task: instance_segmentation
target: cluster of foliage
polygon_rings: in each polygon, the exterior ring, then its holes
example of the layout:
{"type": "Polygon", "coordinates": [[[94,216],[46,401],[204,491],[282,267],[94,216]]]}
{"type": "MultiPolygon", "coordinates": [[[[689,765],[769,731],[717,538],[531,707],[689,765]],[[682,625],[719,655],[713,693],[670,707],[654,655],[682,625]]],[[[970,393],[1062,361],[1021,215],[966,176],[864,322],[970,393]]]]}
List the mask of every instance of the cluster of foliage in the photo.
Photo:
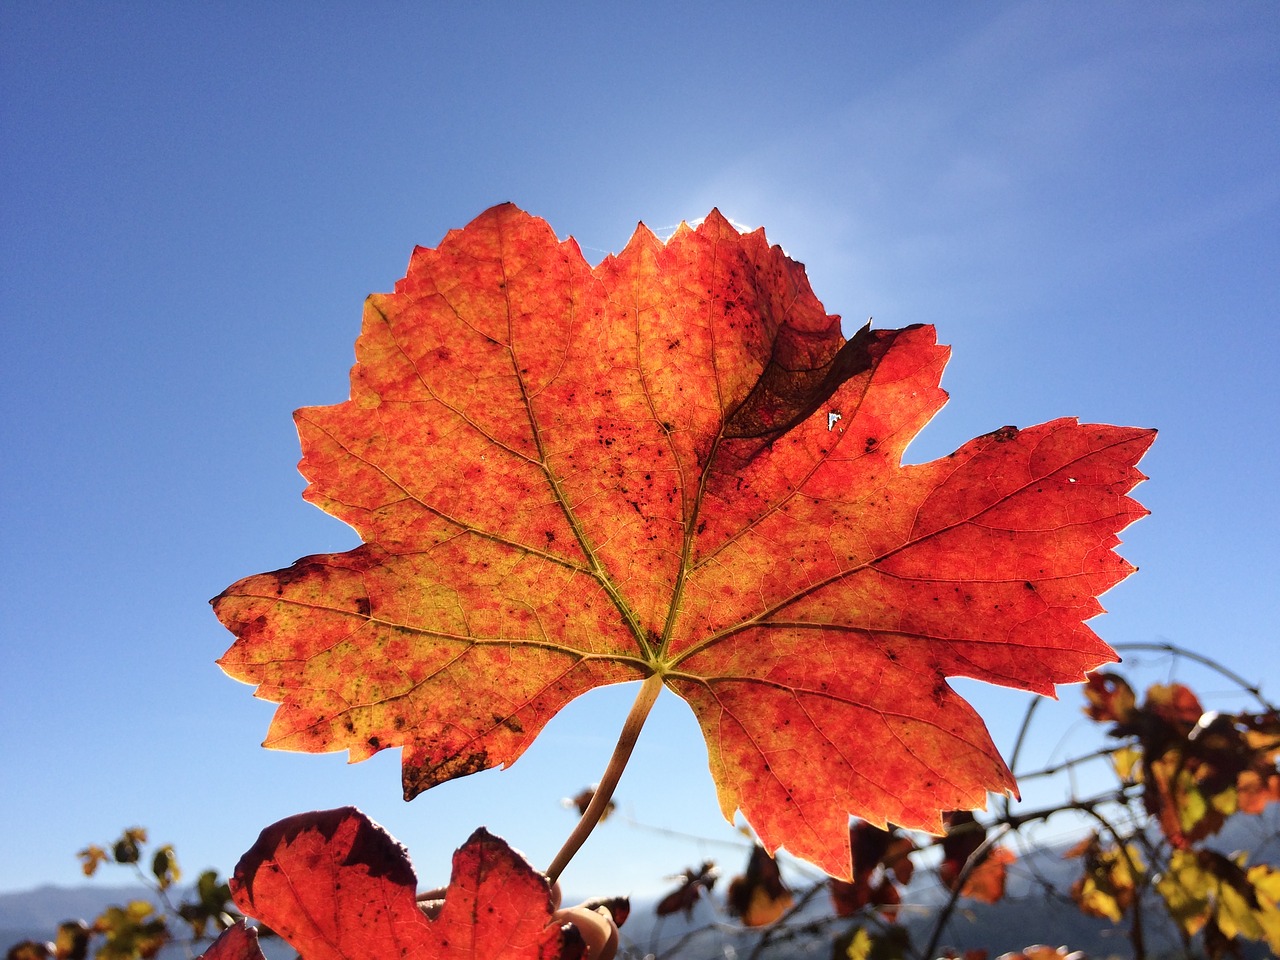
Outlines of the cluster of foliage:
{"type": "Polygon", "coordinates": [[[1159,829],[1159,842],[1147,832],[1123,832],[1103,822],[1103,834],[1091,837],[1073,852],[1084,860],[1086,874],[1074,890],[1083,910],[1116,919],[1128,912],[1132,913],[1135,951],[1141,951],[1140,903],[1143,890],[1153,886],[1186,939],[1200,933],[1207,953],[1215,958],[1231,952],[1238,939],[1263,941],[1280,954],[1280,870],[1263,863],[1249,864],[1247,851],[1228,857],[1206,845],[1233,813],[1260,814],[1268,804],[1280,799],[1280,711],[1265,702],[1261,712],[1224,713],[1204,710],[1195,694],[1182,684],[1153,685],[1140,704],[1128,681],[1113,672],[1091,674],[1086,689],[1089,717],[1109,725],[1108,736],[1120,744],[1110,751],[1125,797],[1137,797],[1159,829]]]}
{"type": "Polygon", "coordinates": [[[170,944],[192,945],[215,937],[245,919],[232,905],[230,888],[212,869],[201,872],[186,897],[175,903],[172,896],[182,876],[174,847],[166,844],[147,851],[147,832],[138,826],[125,829],[117,840],[105,847],[92,844],[78,852],[84,876],[93,877],[103,863],[127,866],[141,885],[150,890],[155,900],[137,898],[124,904],[108,906],[91,924],[78,919],[61,923],[52,942],[28,940],[11,946],[5,960],[85,960],[91,953],[99,960],[149,960],[170,944]]]}
{"type": "MultiPolygon", "coordinates": [[[[1000,904],[1018,856],[1011,841],[1030,825],[1071,810],[1096,828],[1061,856],[1079,862],[1079,874],[1068,894],[1082,914],[1108,920],[1125,930],[1132,957],[1147,957],[1153,933],[1164,943],[1179,942],[1182,956],[1235,957],[1246,943],[1255,942],[1280,955],[1280,871],[1273,862],[1251,862],[1251,850],[1223,853],[1213,842],[1230,816],[1257,816],[1280,797],[1280,711],[1224,667],[1211,665],[1256,698],[1261,709],[1231,713],[1205,710],[1194,692],[1182,683],[1156,683],[1140,702],[1128,681],[1113,670],[1092,673],[1084,687],[1086,716],[1100,725],[1101,745],[1026,777],[1060,775],[1087,764],[1107,763],[1112,780],[1090,796],[1063,801],[1045,809],[1013,813],[1007,803],[978,819],[965,810],[947,814],[947,834],[939,839],[856,821],[851,830],[853,882],[831,876],[793,892],[783,881],[778,865],[756,847],[743,874],[735,879],[721,909],[745,928],[766,927],[758,939],[736,943],[748,957],[785,956],[788,943],[807,942],[830,927],[834,958],[904,960],[943,956],[986,957],[980,949],[959,953],[943,948],[949,919],[960,901],[1000,904]],[[904,890],[922,868],[951,894],[934,912],[927,943],[915,943],[899,916],[904,890]],[[814,910],[814,901],[826,892],[830,910],[814,910]]],[[[693,905],[685,892],[716,870],[710,861],[658,905],[660,914],[693,905]]],[[[677,957],[699,938],[735,936],[729,926],[703,927],[666,951],[649,949],[648,956],[677,957]]],[[[1047,880],[1038,896],[1062,896],[1047,880]]],[[[1166,647],[1178,657],[1196,657],[1187,651],[1166,647]]]]}
{"type": "MultiPolygon", "coordinates": [[[[1106,762],[1113,780],[1089,796],[1032,811],[950,812],[942,838],[855,821],[850,830],[852,879],[817,878],[793,860],[790,881],[762,845],[750,844],[744,867],[715,904],[716,922],[703,922],[670,944],[618,941],[610,923],[625,920],[631,907],[622,898],[561,910],[544,877],[496,838],[480,830],[457,853],[450,888],[420,894],[403,849],[360,813],[350,809],[298,816],[269,828],[235,871],[243,909],[280,926],[303,956],[375,956],[392,924],[398,937],[425,956],[442,955],[450,938],[467,937],[473,918],[483,913],[496,937],[523,930],[551,956],[603,956],[608,948],[631,960],[720,955],[726,939],[751,960],[776,956],[826,940],[835,960],[984,959],[985,952],[946,947],[951,912],[966,901],[996,905],[1006,899],[1008,881],[1021,866],[1012,840],[1030,825],[1071,810],[1097,827],[1063,855],[1080,865],[1068,895],[1081,912],[1124,928],[1134,958],[1148,957],[1152,935],[1167,944],[1172,930],[1186,956],[1230,957],[1251,940],[1280,953],[1280,869],[1243,851],[1225,853],[1211,843],[1231,816],[1257,816],[1280,797],[1280,712],[1249,687],[1261,709],[1230,713],[1204,709],[1193,691],[1181,683],[1152,684],[1140,703],[1128,680],[1109,671],[1092,673],[1083,689],[1086,715],[1098,724],[1102,749],[1089,749],[1021,780],[1106,762]],[[951,893],[934,908],[925,940],[914,939],[899,917],[905,892],[923,873],[951,893]],[[338,909],[306,897],[343,888],[338,909]],[[323,863],[333,874],[316,883],[323,863]]],[[[88,876],[102,863],[127,864],[154,889],[159,904],[139,900],[106,909],[93,923],[66,922],[51,943],[26,942],[9,949],[8,960],[142,960],[169,943],[195,943],[241,919],[230,903],[230,889],[210,870],[200,876],[192,898],[175,906],[169,899],[181,875],[171,845],[145,853],[146,832],[132,827],[108,847],[88,846],[78,854],[88,876]],[[170,919],[190,925],[187,938],[173,935],[170,919]]],[[[709,859],[676,877],[676,886],[653,906],[658,918],[680,913],[690,920],[716,889],[721,867],[709,859]]],[[[221,948],[241,957],[264,927],[238,929],[221,948]]],[[[1067,949],[1029,947],[1019,955],[1034,960],[1063,960],[1067,949]]],[[[589,788],[566,802],[583,811],[596,794],[589,788]]],[[[479,942],[473,956],[502,955],[479,942]]],[[[1039,896],[1064,896],[1047,881],[1039,896]]]]}
{"type": "MultiPolygon", "coordinates": [[[[452,778],[516,762],[559,708],[597,685],[641,681],[611,761],[559,855],[540,873],[481,828],[456,852],[450,886],[423,906],[402,848],[355,809],[302,814],[267,828],[228,882],[236,907],[273,928],[310,960],[326,958],[606,958],[616,953],[621,901],[559,909],[556,879],[604,814],[649,711],[664,686],[689,703],[702,728],[722,812],[744,815],[760,845],[730,896],[745,919],[773,923],[789,900],[771,858],[781,847],[833,877],[837,911],[888,910],[911,860],[900,831],[943,835],[943,871],[956,892],[998,890],[1002,855],[968,811],[1018,787],[979,717],[946,681],[958,675],[1047,695],[1118,657],[1084,622],[1102,611],[1096,598],[1134,569],[1115,552],[1119,531],[1147,512],[1129,496],[1154,430],[1057,420],[1029,428],[1002,427],[929,464],[903,465],[905,447],[947,399],[939,384],[948,353],[928,326],[859,331],[847,341],[810,289],[803,269],[757,231],[741,234],[716,212],[662,242],[642,225],[622,252],[591,268],[572,240],[559,241],[546,223],[504,204],[415,255],[393,293],[368,298],[348,402],[297,411],[306,498],[358,530],[362,546],[237,581],[212,602],[236,640],[219,664],[278,706],[265,745],[313,752],[346,750],[353,761],[399,747],[406,800],[452,778]]],[[[1141,770],[1181,824],[1183,798],[1198,796],[1225,815],[1225,760],[1197,746],[1173,749],[1169,766],[1141,770]]],[[[217,960],[261,960],[252,929],[235,924],[206,955],[217,960]]],[[[688,911],[715,883],[711,867],[690,871],[671,908],[688,911]]],[[[1224,938],[1229,928],[1209,894],[1182,909],[1189,928],[1202,900],[1224,938]]],[[[870,935],[853,934],[844,953],[878,955],[870,935]]],[[[1183,825],[1179,851],[1191,850],[1202,817],[1183,825]]],[[[1265,790],[1265,761],[1250,761],[1256,787],[1265,790]]],[[[1105,864],[1109,848],[1101,839],[1088,864],[1105,864]]],[[[1099,866],[1094,888],[1120,883],[1099,866]]]]}

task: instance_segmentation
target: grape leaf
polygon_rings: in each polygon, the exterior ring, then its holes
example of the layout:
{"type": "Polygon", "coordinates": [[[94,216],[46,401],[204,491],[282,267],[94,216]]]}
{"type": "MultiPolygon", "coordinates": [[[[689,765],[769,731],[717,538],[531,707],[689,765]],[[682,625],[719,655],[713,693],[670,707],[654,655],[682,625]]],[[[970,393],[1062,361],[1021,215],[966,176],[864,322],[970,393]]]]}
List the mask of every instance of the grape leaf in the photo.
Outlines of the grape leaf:
{"type": "Polygon", "coordinates": [[[266,960],[258,941],[257,928],[247,927],[243,920],[236,922],[221,934],[211,947],[202,956],[203,960],[266,960]]]}
{"type": "Polygon", "coordinates": [[[1116,656],[1083,622],[1102,611],[1095,598],[1133,570],[1113,551],[1119,531],[1146,511],[1125,494],[1143,478],[1135,466],[1155,432],[1059,420],[1026,429],[1002,427],[929,464],[902,465],[905,447],[946,400],[938,384],[948,353],[928,326],[859,331],[848,341],[811,291],[803,269],[757,231],[740,234],[717,212],[661,242],[642,224],[622,252],[591,268],[572,240],[558,241],[547,224],[507,204],[491,209],[432,249],[418,248],[395,292],[368,298],[347,402],[297,411],[307,499],[356,528],[365,543],[346,553],[305,557],[286,569],[242,579],[212,601],[219,619],[239,638],[218,663],[278,706],[265,745],[307,751],[347,750],[352,762],[400,746],[406,799],[451,778],[514,762],[561,706],[599,685],[657,677],[692,706],[704,733],[722,812],[731,819],[740,808],[770,853],[782,845],[833,875],[849,878],[848,815],[941,833],[940,811],[983,806],[987,792],[1017,789],[979,717],[945,680],[959,675],[1047,694],[1116,656]]]}
{"type": "MultiPolygon", "coordinates": [[[[579,816],[585,815],[590,804],[595,794],[597,787],[593,786],[581,789],[574,797],[562,800],[562,806],[577,808],[579,816]]],[[[599,822],[604,822],[616,809],[616,802],[610,798],[599,817],[599,822]]]]}
{"type": "Polygon", "coordinates": [[[1210,925],[1224,946],[1238,938],[1266,942],[1273,952],[1280,952],[1280,871],[1266,864],[1247,865],[1247,854],[1241,853],[1230,858],[1211,850],[1192,851],[1174,850],[1168,868],[1155,885],[1169,906],[1170,914],[1186,933],[1193,935],[1210,925]]]}
{"type": "Polygon", "coordinates": [[[945,886],[952,890],[958,889],[961,896],[994,904],[1003,898],[1008,867],[1017,858],[1008,848],[987,846],[987,827],[976,820],[970,811],[954,811],[946,814],[947,834],[940,842],[944,856],[938,867],[939,877],[945,886]]]}
{"type": "Polygon", "coordinates": [[[733,878],[726,895],[726,905],[730,916],[739,918],[745,927],[764,926],[774,922],[794,903],[794,897],[783,880],[777,861],[756,843],[752,849],[744,873],[733,878]]]}
{"type": "Polygon", "coordinates": [[[852,881],[846,881],[832,877],[828,879],[828,887],[834,911],[838,917],[851,917],[868,905],[872,905],[889,920],[895,919],[902,896],[896,884],[907,885],[915,872],[910,855],[916,848],[912,840],[895,829],[885,830],[859,820],[850,826],[852,881]]]}
{"type": "Polygon", "coordinates": [[[430,960],[555,960],[581,946],[576,932],[562,930],[555,918],[550,883],[500,839],[479,828],[454,855],[452,878],[438,916],[429,919],[416,901],[416,879],[404,848],[354,807],[295,815],[268,827],[237,865],[230,884],[235,903],[242,911],[267,925],[309,960],[361,960],[408,955],[430,960]]]}
{"type": "Polygon", "coordinates": [[[1071,896],[1083,913],[1090,916],[1107,918],[1118,924],[1136,900],[1139,879],[1145,870],[1145,863],[1137,846],[1127,843],[1123,849],[1117,846],[1103,846],[1096,831],[1063,854],[1064,858],[1083,858],[1083,875],[1072,884],[1071,896]]]}
{"type": "Polygon", "coordinates": [[[962,896],[989,904],[995,904],[1004,898],[1009,866],[1017,861],[1017,856],[1007,847],[998,846],[990,849],[989,853],[970,872],[960,892],[962,896]]]}
{"type": "Polygon", "coordinates": [[[1104,672],[1091,673],[1084,691],[1090,704],[1084,712],[1099,722],[1115,721],[1106,733],[1115,738],[1133,737],[1137,744],[1112,751],[1113,762],[1122,779],[1142,783],[1144,808],[1155,819],[1172,845],[1183,850],[1218,832],[1235,812],[1257,814],[1280,795],[1280,720],[1274,712],[1231,714],[1205,710],[1193,691],[1181,684],[1153,684],[1139,708],[1132,688],[1123,678],[1104,672]]]}
{"type": "Polygon", "coordinates": [[[681,911],[685,912],[686,919],[691,918],[694,909],[704,892],[711,892],[720,873],[714,862],[705,860],[699,869],[690,868],[672,878],[679,882],[677,889],[666,895],[656,906],[655,910],[658,916],[665,916],[681,911]]]}
{"type": "MultiPolygon", "coordinates": [[[[1136,697],[1132,688],[1123,677],[1108,671],[1094,671],[1089,674],[1083,691],[1088,702],[1083,711],[1092,719],[1099,722],[1114,722],[1121,725],[1129,723],[1133,718],[1136,711],[1136,697]]],[[[1120,735],[1126,728],[1122,726],[1116,735],[1120,735]]]]}

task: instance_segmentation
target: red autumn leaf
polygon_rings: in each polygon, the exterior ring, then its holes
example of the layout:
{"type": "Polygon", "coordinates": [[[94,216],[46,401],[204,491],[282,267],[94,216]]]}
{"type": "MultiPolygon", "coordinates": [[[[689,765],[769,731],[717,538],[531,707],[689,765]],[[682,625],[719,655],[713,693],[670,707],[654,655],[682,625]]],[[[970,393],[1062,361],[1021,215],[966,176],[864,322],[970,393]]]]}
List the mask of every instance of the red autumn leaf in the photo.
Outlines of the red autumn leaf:
{"type": "Polygon", "coordinates": [[[909,856],[916,848],[912,840],[893,829],[886,831],[866,822],[857,822],[850,827],[852,881],[845,881],[833,877],[828,879],[828,890],[837,916],[850,917],[867,905],[873,905],[887,918],[894,920],[902,895],[894,881],[905,886],[910,882],[915,868],[909,856]]]}
{"type": "Polygon", "coordinates": [[[968,811],[954,811],[946,814],[947,834],[940,842],[943,852],[943,859],[939,865],[940,878],[948,888],[954,889],[968,860],[980,850],[986,838],[986,828],[968,811]]]}
{"type": "Polygon", "coordinates": [[[945,885],[954,891],[959,886],[959,895],[988,903],[996,903],[1003,897],[1008,866],[1017,859],[1013,852],[1003,847],[984,847],[987,836],[986,828],[968,811],[955,811],[946,816],[947,834],[940,842],[943,852],[943,859],[939,866],[939,877],[945,885]]]}
{"type": "Polygon", "coordinates": [[[1095,671],[1088,675],[1084,691],[1088,704],[1084,711],[1092,720],[1103,722],[1128,723],[1132,718],[1136,709],[1136,699],[1133,689],[1123,677],[1107,671],[1095,671]]]}
{"type": "Polygon", "coordinates": [[[1152,685],[1147,692],[1143,708],[1173,726],[1183,728],[1188,731],[1193,728],[1205,711],[1194,693],[1184,685],[1176,683],[1167,685],[1161,684],[1152,685]]]}
{"type": "Polygon", "coordinates": [[[604,897],[587,900],[581,905],[584,909],[595,911],[603,907],[610,915],[618,927],[622,927],[629,916],[631,908],[629,897],[604,897]]]}
{"type": "Polygon", "coordinates": [[[1241,812],[1254,815],[1261,814],[1269,804],[1280,801],[1280,773],[1271,772],[1264,777],[1252,769],[1240,773],[1237,785],[1238,804],[1241,812]]]}
{"type": "Polygon", "coordinates": [[[970,872],[961,891],[962,896],[990,904],[998,903],[1004,896],[1006,887],[1008,867],[1017,860],[1017,856],[1009,848],[996,846],[990,849],[988,853],[970,872]]]}
{"type": "Polygon", "coordinates": [[[895,920],[902,898],[900,891],[887,874],[880,873],[874,878],[855,878],[852,883],[832,877],[828,878],[828,890],[835,915],[842,918],[852,917],[870,904],[889,921],[895,920]]]}
{"type": "Polygon", "coordinates": [[[697,869],[688,869],[676,877],[679,882],[678,888],[665,896],[655,907],[657,915],[666,916],[682,910],[687,918],[691,917],[694,907],[701,897],[704,891],[708,892],[713,889],[719,873],[713,861],[706,861],[697,869]]]}
{"type": "Polygon", "coordinates": [[[803,269],[756,231],[741,235],[718,213],[662,242],[641,225],[623,252],[590,268],[573,241],[558,241],[546,223],[504,204],[414,256],[395,293],[368,298],[348,402],[297,411],[308,499],[356,528],[365,544],[239,581],[213,601],[218,617],[239,637],[219,664],[279,706],[265,743],[273,748],[347,752],[352,761],[401,746],[406,798],[453,777],[516,761],[561,706],[599,685],[654,678],[687,700],[701,724],[724,815],[742,810],[768,851],[783,846],[839,877],[849,868],[848,816],[941,832],[940,810],[982,806],[988,791],[1014,791],[1014,781],[978,716],[945,680],[962,675],[1046,694],[1116,657],[1083,622],[1102,611],[1096,599],[1133,569],[1114,552],[1119,531],[1146,512],[1127,496],[1154,431],[1058,420],[1026,429],[1001,428],[932,463],[902,466],[905,447],[946,400],[938,384],[948,353],[929,327],[860,331],[848,342],[809,288],[803,269]]]}
{"type": "Polygon", "coordinates": [[[258,941],[258,932],[255,928],[249,927],[242,921],[238,921],[226,929],[202,956],[203,960],[266,960],[258,941]]]}
{"type": "Polygon", "coordinates": [[[237,865],[230,884],[235,904],[245,913],[265,923],[308,960],[356,960],[405,956],[442,960],[558,960],[567,941],[556,919],[549,882],[500,839],[479,828],[454,855],[452,877],[437,917],[429,919],[416,901],[416,878],[403,847],[355,808],[343,808],[293,816],[268,827],[237,865]]]}

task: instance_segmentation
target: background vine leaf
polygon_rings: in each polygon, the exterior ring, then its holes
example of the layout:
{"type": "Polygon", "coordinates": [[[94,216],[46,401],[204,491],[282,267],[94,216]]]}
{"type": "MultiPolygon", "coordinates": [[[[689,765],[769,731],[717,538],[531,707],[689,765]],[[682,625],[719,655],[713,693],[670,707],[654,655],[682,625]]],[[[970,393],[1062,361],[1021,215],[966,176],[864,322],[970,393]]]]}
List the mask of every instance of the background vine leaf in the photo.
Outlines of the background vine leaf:
{"type": "Polygon", "coordinates": [[[744,926],[755,927],[767,925],[779,919],[793,904],[795,898],[782,878],[777,861],[756,843],[752,848],[745,871],[731,880],[726,897],[726,905],[730,915],[739,918],[744,926]]]}
{"type": "Polygon", "coordinates": [[[671,878],[678,882],[679,886],[659,901],[655,909],[658,916],[666,916],[683,910],[687,920],[692,917],[693,910],[703,895],[713,889],[719,876],[719,870],[713,861],[704,861],[700,867],[687,869],[680,874],[671,878]]]}
{"type": "Polygon", "coordinates": [[[704,732],[723,813],[743,812],[770,853],[782,845],[836,876],[849,876],[848,816],[941,832],[940,810],[980,807],[988,792],[1016,788],[977,714],[945,682],[960,675],[1047,694],[1115,656],[1083,622],[1101,611],[1096,598],[1133,569],[1114,552],[1118,531],[1146,512],[1127,496],[1154,431],[1058,420],[1021,430],[1005,426],[932,463],[903,466],[905,447],[946,400],[938,382],[948,355],[929,327],[860,331],[848,342],[811,291],[802,268],[756,231],[740,235],[718,212],[662,242],[641,224],[625,249],[592,269],[573,242],[509,204],[493,208],[431,250],[419,248],[393,293],[368,298],[348,402],[297,411],[308,499],[355,527],[365,543],[348,553],[305,557],[287,569],[242,579],[213,600],[217,615],[239,638],[219,663],[279,706],[265,743],[290,750],[347,750],[352,761],[401,746],[406,798],[453,777],[516,761],[558,709],[593,687],[657,675],[692,706],[704,732]]]}

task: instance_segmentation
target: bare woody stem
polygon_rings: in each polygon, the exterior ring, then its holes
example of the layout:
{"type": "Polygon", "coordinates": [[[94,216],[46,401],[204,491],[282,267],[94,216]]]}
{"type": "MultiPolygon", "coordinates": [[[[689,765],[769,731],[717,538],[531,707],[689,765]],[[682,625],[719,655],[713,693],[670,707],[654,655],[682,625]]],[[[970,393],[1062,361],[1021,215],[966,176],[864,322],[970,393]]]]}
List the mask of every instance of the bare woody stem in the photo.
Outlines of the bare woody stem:
{"type": "Polygon", "coordinates": [[[608,765],[587,807],[576,826],[546,871],[549,882],[555,883],[567,865],[584,843],[601,818],[615,790],[647,717],[663,686],[662,675],[654,673],[644,680],[624,724],[608,765]]]}

